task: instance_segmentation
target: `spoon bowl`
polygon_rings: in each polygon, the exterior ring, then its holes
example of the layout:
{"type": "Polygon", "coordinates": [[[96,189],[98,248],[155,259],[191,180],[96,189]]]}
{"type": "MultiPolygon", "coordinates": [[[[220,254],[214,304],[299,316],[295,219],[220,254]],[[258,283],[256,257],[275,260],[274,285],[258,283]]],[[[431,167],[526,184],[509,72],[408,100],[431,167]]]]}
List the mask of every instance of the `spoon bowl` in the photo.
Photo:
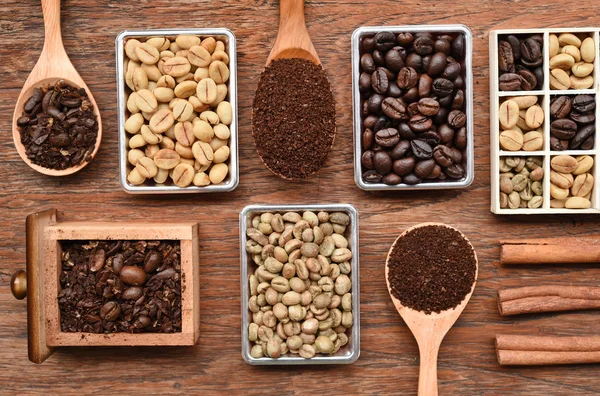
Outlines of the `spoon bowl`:
{"type": "Polygon", "coordinates": [[[102,123],[98,107],[89,89],[71,62],[63,46],[60,25],[60,0],[42,0],[42,9],[44,17],[45,33],[45,41],[41,55],[26,81],[17,100],[13,115],[12,130],[13,140],[17,151],[25,163],[35,170],[43,174],[53,176],[63,176],[73,174],[87,165],[95,156],[100,146],[102,135],[102,123]],[[94,148],[89,156],[90,160],[84,160],[75,166],[61,170],[48,168],[35,164],[27,157],[25,148],[21,141],[17,120],[23,113],[24,106],[31,96],[34,88],[43,88],[55,84],[58,80],[63,80],[74,87],[85,88],[90,102],[93,106],[98,125],[98,132],[94,148]]]}
{"type": "Polygon", "coordinates": [[[418,392],[419,396],[437,396],[437,357],[442,340],[461,314],[469,301],[474,290],[478,275],[478,263],[475,251],[470,243],[462,233],[454,228],[444,224],[431,222],[416,225],[405,230],[394,242],[387,256],[385,270],[386,284],[392,301],[398,312],[413,334],[418,344],[420,353],[420,370],[418,392]],[[475,257],[476,267],[474,281],[470,291],[458,306],[436,313],[427,314],[405,306],[393,295],[389,279],[389,262],[391,253],[398,242],[407,234],[418,227],[437,226],[446,227],[458,232],[462,235],[472,248],[475,257]]]}

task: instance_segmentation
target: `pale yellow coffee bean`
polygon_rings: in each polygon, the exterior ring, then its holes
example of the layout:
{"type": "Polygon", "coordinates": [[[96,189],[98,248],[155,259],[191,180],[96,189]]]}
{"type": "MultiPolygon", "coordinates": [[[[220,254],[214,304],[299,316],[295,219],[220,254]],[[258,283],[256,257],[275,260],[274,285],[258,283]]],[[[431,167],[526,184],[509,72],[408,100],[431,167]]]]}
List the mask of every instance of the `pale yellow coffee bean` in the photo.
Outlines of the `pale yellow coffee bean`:
{"type": "Polygon", "coordinates": [[[217,137],[214,137],[209,143],[211,147],[213,150],[213,152],[219,149],[220,147],[227,146],[227,140],[218,139],[217,137]]]}
{"type": "Polygon", "coordinates": [[[535,105],[526,110],[526,123],[530,128],[535,129],[541,126],[544,120],[544,111],[539,105],[535,105]]]}
{"type": "Polygon", "coordinates": [[[169,170],[175,168],[180,162],[180,155],[175,151],[171,149],[160,149],[155,155],[153,160],[157,166],[162,169],[166,169],[169,170]]]}
{"type": "Polygon", "coordinates": [[[181,157],[184,158],[193,159],[194,157],[193,152],[191,147],[185,146],[178,142],[176,142],[175,145],[175,151],[180,154],[181,157]]]}
{"type": "Polygon", "coordinates": [[[573,34],[569,33],[563,33],[558,36],[558,42],[561,47],[569,45],[573,45],[577,47],[578,48],[582,45],[581,41],[578,37],[573,34]]]}
{"type": "Polygon", "coordinates": [[[165,74],[164,69],[164,64],[166,61],[167,60],[171,58],[161,58],[156,64],[159,70],[163,75],[165,74]]]}
{"type": "Polygon", "coordinates": [[[210,169],[209,174],[210,181],[214,184],[216,184],[220,183],[224,180],[228,173],[228,165],[223,163],[219,163],[221,164],[216,164],[210,169]]]}
{"type": "Polygon", "coordinates": [[[204,48],[211,54],[213,53],[216,47],[216,41],[214,37],[208,37],[204,39],[203,39],[200,45],[204,48]]]}
{"type": "Polygon", "coordinates": [[[209,78],[209,76],[208,67],[198,67],[194,73],[194,79],[197,83],[198,82],[205,78],[209,78]]]}
{"type": "Polygon", "coordinates": [[[187,56],[189,52],[189,50],[182,50],[178,51],[175,55],[179,57],[187,58],[187,56]]]}
{"type": "Polygon", "coordinates": [[[200,45],[201,41],[199,37],[190,35],[180,35],[178,36],[177,36],[175,41],[177,45],[180,49],[188,49],[196,45],[200,45]]]}
{"type": "Polygon", "coordinates": [[[169,48],[170,44],[170,40],[164,37],[151,37],[153,38],[149,38],[146,42],[151,45],[155,47],[158,51],[163,51],[169,48]]]}
{"type": "Polygon", "coordinates": [[[145,125],[144,124],[141,128],[141,134],[147,144],[154,145],[159,144],[162,140],[162,135],[155,133],[151,130],[149,126],[145,125]]]}
{"type": "Polygon", "coordinates": [[[533,151],[542,150],[544,141],[542,133],[535,131],[531,131],[523,135],[523,143],[522,150],[527,151],[533,151]]]}
{"type": "Polygon", "coordinates": [[[219,117],[216,112],[210,111],[205,111],[199,114],[200,119],[205,121],[212,125],[217,125],[220,121],[219,117]]]}
{"type": "Polygon", "coordinates": [[[569,155],[556,155],[551,160],[551,167],[556,171],[562,173],[571,173],[577,169],[578,164],[577,160],[573,157],[569,155]]]}
{"type": "Polygon", "coordinates": [[[159,51],[153,46],[147,43],[141,43],[135,47],[135,53],[140,61],[143,63],[151,65],[157,63],[160,57],[159,51]]]}
{"type": "Polygon", "coordinates": [[[558,199],[552,199],[550,202],[550,207],[553,208],[564,208],[565,206],[565,199],[560,200],[558,199]]]}
{"type": "Polygon", "coordinates": [[[580,51],[582,60],[588,63],[592,63],[595,59],[596,47],[594,41],[592,37],[586,37],[581,44],[580,51]]]}
{"type": "Polygon", "coordinates": [[[184,163],[179,163],[173,170],[172,175],[172,179],[175,185],[182,188],[189,186],[192,182],[194,177],[195,172],[192,166],[184,163]]]}
{"type": "Polygon", "coordinates": [[[147,178],[153,178],[158,173],[158,168],[152,159],[146,157],[142,157],[137,161],[136,168],[142,177],[147,178]]]}
{"type": "Polygon", "coordinates": [[[137,56],[135,52],[135,48],[142,43],[136,39],[130,39],[126,41],[124,49],[126,54],[128,58],[135,61],[139,61],[139,59],[137,56]]]}
{"type": "Polygon", "coordinates": [[[572,56],[573,57],[575,62],[577,62],[581,61],[581,57],[580,50],[576,47],[572,45],[568,45],[561,48],[560,53],[564,53],[572,56]]]}
{"type": "MultiPolygon", "coordinates": [[[[222,123],[226,125],[230,125],[232,121],[233,117],[233,112],[231,104],[227,101],[222,101],[217,107],[216,112],[221,122],[222,123]]],[[[543,110],[542,112],[542,118],[543,116],[543,110]]]]}
{"type": "Polygon", "coordinates": [[[582,197],[571,197],[565,200],[565,208],[572,209],[587,209],[591,207],[591,201],[582,197]]]}
{"type": "Polygon", "coordinates": [[[211,55],[208,50],[203,47],[198,45],[192,47],[188,50],[187,57],[190,63],[195,66],[200,67],[206,67],[210,65],[212,61],[211,55]]]}
{"type": "Polygon", "coordinates": [[[218,137],[220,139],[228,139],[230,136],[230,130],[228,126],[222,123],[218,124],[213,127],[214,135],[218,137]]]}
{"type": "Polygon", "coordinates": [[[565,199],[569,196],[569,191],[567,188],[563,188],[559,187],[552,183],[550,185],[550,193],[553,198],[558,199],[560,200],[565,199]]]}
{"type": "Polygon", "coordinates": [[[520,110],[527,109],[536,104],[537,104],[538,98],[539,97],[531,95],[528,95],[524,96],[519,96],[511,97],[507,98],[507,100],[511,100],[517,104],[520,110]]]}
{"type": "Polygon", "coordinates": [[[555,57],[550,58],[549,65],[551,69],[557,69],[555,68],[566,70],[570,69],[574,64],[575,60],[571,55],[562,53],[564,54],[560,54],[553,56],[555,57]]]}
{"type": "Polygon", "coordinates": [[[193,124],[193,132],[196,138],[197,138],[201,141],[206,142],[210,142],[214,135],[214,131],[212,126],[206,121],[201,120],[193,124]]]}
{"type": "Polygon", "coordinates": [[[129,139],[129,143],[128,144],[131,149],[139,148],[144,146],[146,145],[146,141],[144,139],[141,135],[142,134],[136,134],[129,139]]]}
{"type": "Polygon", "coordinates": [[[179,84],[188,81],[194,81],[194,74],[191,72],[190,72],[186,74],[186,75],[178,77],[175,79],[178,85],[179,84]]]}
{"type": "Polygon", "coordinates": [[[143,117],[146,121],[149,121],[154,113],[155,112],[141,112],[141,113],[143,117]]]}
{"type": "Polygon", "coordinates": [[[584,156],[579,156],[575,157],[577,164],[576,168],[572,172],[573,175],[579,175],[583,174],[587,172],[593,167],[594,163],[594,161],[592,157],[588,155],[582,155],[584,156]]]}
{"type": "Polygon", "coordinates": [[[168,109],[161,109],[154,114],[150,120],[149,126],[152,131],[156,133],[162,133],[168,130],[174,123],[174,116],[172,112],[168,109]]]}
{"type": "Polygon", "coordinates": [[[157,87],[156,82],[152,81],[149,81],[148,84],[147,89],[152,92],[153,92],[156,87],[157,87]]]}
{"type": "Polygon", "coordinates": [[[209,76],[215,83],[220,84],[225,83],[229,78],[230,73],[229,69],[225,63],[221,61],[215,60],[210,64],[209,69],[209,76]]]}
{"type": "Polygon", "coordinates": [[[211,57],[213,61],[220,61],[227,65],[229,64],[229,57],[227,53],[223,50],[215,50],[211,57]]]}
{"type": "Polygon", "coordinates": [[[209,143],[198,141],[193,144],[192,148],[193,156],[201,165],[205,165],[209,164],[213,161],[214,157],[214,153],[209,143]]]}
{"type": "Polygon", "coordinates": [[[158,102],[168,103],[169,102],[175,97],[175,93],[174,93],[173,89],[165,87],[158,87],[154,89],[153,93],[158,102]]]}
{"type": "Polygon", "coordinates": [[[209,109],[210,105],[202,103],[195,95],[188,97],[188,100],[192,105],[194,109],[197,113],[200,113],[209,109]]]}
{"type": "Polygon", "coordinates": [[[553,34],[549,34],[549,54],[550,58],[558,54],[560,49],[560,47],[557,35],[553,34]]]}
{"type": "Polygon", "coordinates": [[[128,182],[132,184],[133,185],[139,185],[143,183],[146,179],[141,175],[137,169],[138,168],[133,168],[129,173],[127,177],[128,182]]]}
{"type": "Polygon", "coordinates": [[[180,50],[180,48],[175,41],[172,41],[169,47],[169,50],[174,53],[175,53],[180,50]]]}
{"type": "Polygon", "coordinates": [[[187,164],[193,167],[195,164],[195,159],[181,158],[181,163],[187,164]]]}
{"type": "Polygon", "coordinates": [[[209,104],[214,107],[215,107],[227,98],[228,92],[228,88],[226,84],[217,84],[217,96],[215,100],[209,104]]]}
{"type": "Polygon", "coordinates": [[[550,75],[550,88],[558,90],[565,90],[569,89],[571,85],[571,81],[568,74],[563,70],[558,68],[551,70],[550,75]]]}
{"type": "Polygon", "coordinates": [[[162,75],[157,82],[157,87],[164,87],[172,89],[174,89],[176,85],[175,79],[171,76],[167,75],[162,75]]]}
{"type": "Polygon", "coordinates": [[[526,132],[531,130],[531,128],[527,125],[526,120],[526,110],[520,110],[519,113],[519,118],[517,122],[517,126],[509,129],[513,129],[518,130],[522,132],[526,132]]]}
{"type": "MultiPolygon", "coordinates": [[[[160,150],[160,146],[158,145],[147,145],[144,149],[144,153],[146,157],[153,159],[156,153],[160,150]]],[[[161,141],[163,138],[164,137],[161,137],[161,141]]]]}
{"type": "Polygon", "coordinates": [[[217,40],[216,43],[215,47],[215,51],[225,51],[225,45],[223,41],[217,40]]]}
{"type": "Polygon", "coordinates": [[[176,56],[169,59],[164,62],[163,66],[163,70],[164,74],[167,74],[173,77],[177,77],[186,76],[190,72],[191,66],[187,58],[176,56]]]}
{"type": "Polygon", "coordinates": [[[592,63],[588,63],[581,61],[583,62],[579,62],[575,63],[571,70],[574,76],[582,78],[587,76],[591,74],[593,71],[594,67],[592,63]]]}
{"type": "Polygon", "coordinates": [[[175,56],[175,53],[169,50],[164,50],[160,52],[160,58],[166,60],[167,58],[171,58],[175,56]]]}
{"type": "Polygon", "coordinates": [[[194,167],[195,171],[198,172],[205,172],[213,164],[204,165],[200,164],[197,160],[195,160],[194,167]]]}
{"type": "Polygon", "coordinates": [[[181,83],[180,83],[176,86],[174,90],[174,94],[179,98],[184,98],[184,99],[188,98],[196,93],[197,83],[194,81],[185,81],[181,83]]]}
{"type": "Polygon", "coordinates": [[[161,78],[162,74],[156,65],[152,65],[142,64],[141,68],[146,72],[146,75],[149,81],[153,81],[156,82],[161,78]]]}
{"type": "Polygon", "coordinates": [[[175,136],[175,125],[174,125],[166,131],[164,132],[164,136],[168,137],[174,140],[176,139],[175,136]]]}
{"type": "Polygon", "coordinates": [[[499,112],[499,121],[502,128],[506,129],[510,129],[517,124],[519,115],[519,107],[517,103],[511,100],[506,100],[500,105],[499,112]]]}
{"type": "Polygon", "coordinates": [[[147,89],[148,87],[148,77],[144,69],[140,67],[140,68],[135,69],[132,76],[132,80],[134,88],[134,91],[138,91],[142,89],[147,89]]]}
{"type": "Polygon", "coordinates": [[[192,115],[193,111],[193,107],[187,100],[181,99],[183,100],[178,101],[174,108],[172,113],[174,117],[177,121],[185,121],[189,120],[192,115]]]}
{"type": "Polygon", "coordinates": [[[522,149],[523,143],[523,135],[521,132],[514,130],[507,130],[500,133],[499,141],[501,148],[508,151],[518,151],[522,149]]]}
{"type": "Polygon", "coordinates": [[[571,188],[571,193],[573,196],[584,197],[591,193],[594,186],[594,177],[588,173],[583,174],[579,175],[575,178],[571,188]]]}
{"type": "Polygon", "coordinates": [[[128,111],[131,113],[136,113],[140,112],[140,110],[137,105],[136,102],[136,98],[137,94],[136,92],[132,92],[128,97],[126,106],[128,111]]]}
{"type": "Polygon", "coordinates": [[[210,179],[208,175],[204,172],[199,172],[194,176],[193,183],[194,185],[199,187],[204,186],[206,186],[210,184],[210,179]]]}
{"type": "Polygon", "coordinates": [[[161,184],[165,183],[168,178],[169,174],[169,170],[158,168],[157,173],[153,178],[155,183],[161,184]]]}
{"type": "Polygon", "coordinates": [[[144,157],[145,155],[143,151],[139,149],[130,149],[127,154],[128,162],[133,166],[135,166],[140,158],[144,157]]]}
{"type": "Polygon", "coordinates": [[[194,143],[195,139],[193,132],[193,126],[190,122],[186,121],[184,122],[180,122],[176,124],[174,129],[176,141],[185,146],[190,146],[194,143]]]}
{"type": "Polygon", "coordinates": [[[213,157],[213,162],[216,163],[222,163],[226,161],[229,157],[230,153],[230,150],[228,146],[221,146],[221,147],[217,149],[214,153],[213,157]]]}
{"type": "Polygon", "coordinates": [[[210,78],[204,78],[198,82],[197,87],[196,94],[199,100],[204,103],[208,104],[212,102],[216,99],[217,95],[217,86],[214,80],[210,78]]]}
{"type": "MultiPolygon", "coordinates": [[[[135,88],[133,84],[133,71],[135,70],[131,70],[127,69],[125,73],[125,82],[128,87],[133,91],[135,88]]],[[[129,62],[130,65],[133,62],[129,62]]]]}
{"type": "Polygon", "coordinates": [[[151,113],[157,109],[158,105],[156,98],[152,92],[146,89],[142,89],[137,92],[136,100],[136,104],[142,112],[151,113]]]}
{"type": "Polygon", "coordinates": [[[176,104],[181,100],[184,100],[180,98],[173,98],[169,103],[169,109],[173,110],[176,104]]]}
{"type": "Polygon", "coordinates": [[[586,77],[581,78],[574,76],[570,76],[570,82],[571,80],[570,88],[573,89],[587,89],[592,87],[594,83],[594,79],[593,76],[589,75],[586,77]]]}
{"type": "Polygon", "coordinates": [[[175,143],[173,139],[167,136],[163,136],[163,139],[159,145],[160,145],[161,149],[167,149],[174,150],[175,148],[175,143]]]}
{"type": "Polygon", "coordinates": [[[557,172],[551,169],[550,174],[550,182],[561,188],[566,189],[570,188],[573,184],[574,180],[572,175],[570,174],[565,174],[557,172]]]}
{"type": "Polygon", "coordinates": [[[125,121],[125,123],[124,127],[126,131],[132,134],[135,134],[139,132],[141,128],[144,123],[144,119],[142,115],[143,114],[137,113],[132,115],[125,121]]]}

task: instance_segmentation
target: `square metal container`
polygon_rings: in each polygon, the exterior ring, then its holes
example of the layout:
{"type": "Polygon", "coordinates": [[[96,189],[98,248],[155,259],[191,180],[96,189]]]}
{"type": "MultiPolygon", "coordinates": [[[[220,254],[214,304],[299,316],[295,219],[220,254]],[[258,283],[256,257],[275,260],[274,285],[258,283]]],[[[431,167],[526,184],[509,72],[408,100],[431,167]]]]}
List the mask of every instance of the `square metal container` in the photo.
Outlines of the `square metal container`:
{"type": "Polygon", "coordinates": [[[474,179],[473,104],[472,52],[472,32],[464,25],[412,25],[408,26],[382,26],[362,27],[355,30],[352,35],[352,79],[354,136],[354,176],[356,185],[363,190],[373,191],[392,190],[415,190],[454,189],[468,187],[474,179]],[[461,180],[451,180],[423,182],[417,185],[409,185],[402,183],[395,185],[387,185],[383,183],[367,183],[362,180],[361,163],[362,150],[361,145],[362,128],[361,121],[361,100],[358,82],[360,74],[360,50],[359,46],[361,37],[368,34],[374,34],[383,31],[388,31],[394,33],[408,32],[413,33],[423,32],[442,33],[460,33],[464,35],[466,48],[465,67],[465,88],[467,121],[466,125],[468,143],[465,151],[466,159],[466,174],[461,180]]]}
{"type": "Polygon", "coordinates": [[[116,37],[116,69],[118,100],[119,159],[119,177],[121,186],[127,193],[138,194],[204,193],[215,192],[229,192],[234,190],[239,182],[238,149],[238,120],[236,39],[232,31],[225,28],[187,29],[123,31],[116,37]],[[124,46],[126,40],[130,38],[167,37],[187,34],[207,37],[211,36],[223,39],[226,43],[226,51],[229,57],[230,76],[228,81],[229,99],[233,112],[233,118],[230,127],[230,145],[229,172],[225,180],[221,184],[198,187],[193,185],[183,188],[172,185],[168,186],[130,185],[127,180],[127,172],[132,168],[127,159],[126,131],[124,127],[126,116],[126,86],[124,76],[125,55],[124,46]]]}
{"type": "Polygon", "coordinates": [[[242,356],[246,362],[252,365],[300,365],[323,364],[349,364],[355,362],[360,354],[360,295],[359,272],[359,246],[358,213],[352,205],[346,204],[321,204],[317,205],[254,205],[246,206],[240,214],[240,238],[242,321],[242,356]],[[250,317],[248,307],[249,292],[248,278],[254,264],[245,249],[247,239],[246,231],[251,225],[252,219],[255,215],[267,212],[280,213],[291,211],[304,211],[307,210],[316,211],[345,212],[351,219],[350,227],[347,228],[345,235],[349,242],[349,248],[352,252],[352,270],[351,274],[353,315],[354,321],[348,344],[343,347],[335,354],[331,356],[316,356],[310,359],[305,359],[297,355],[290,354],[276,359],[265,357],[257,359],[250,355],[251,343],[248,339],[248,326],[250,322],[250,317]]]}

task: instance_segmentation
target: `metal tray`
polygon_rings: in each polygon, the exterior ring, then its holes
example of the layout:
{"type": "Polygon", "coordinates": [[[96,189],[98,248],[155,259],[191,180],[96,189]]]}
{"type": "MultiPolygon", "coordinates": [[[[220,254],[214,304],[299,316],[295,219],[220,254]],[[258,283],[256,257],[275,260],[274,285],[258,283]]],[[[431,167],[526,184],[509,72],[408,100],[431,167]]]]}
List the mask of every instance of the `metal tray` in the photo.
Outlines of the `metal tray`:
{"type": "Polygon", "coordinates": [[[300,365],[323,364],[349,364],[355,362],[360,354],[360,299],[359,268],[358,211],[350,204],[319,204],[317,205],[254,205],[246,206],[240,214],[240,248],[241,272],[242,346],[242,355],[245,361],[252,365],[300,365]],[[349,241],[349,247],[353,253],[351,265],[352,295],[354,322],[348,344],[343,347],[335,354],[331,356],[316,356],[310,359],[305,359],[296,355],[288,354],[277,359],[266,357],[256,359],[250,356],[250,341],[248,341],[248,329],[249,321],[248,298],[249,294],[248,277],[253,263],[245,249],[245,245],[247,240],[246,231],[251,222],[254,215],[266,212],[281,213],[289,211],[306,211],[304,210],[336,212],[343,212],[350,216],[351,222],[345,234],[349,241]]]}
{"type": "Polygon", "coordinates": [[[473,104],[472,52],[472,34],[467,26],[458,25],[422,25],[400,26],[384,26],[362,27],[355,30],[352,35],[352,81],[354,133],[354,175],[356,185],[363,190],[420,190],[443,189],[454,189],[468,187],[474,179],[473,104]],[[467,121],[466,125],[468,142],[466,150],[466,174],[463,179],[454,181],[449,180],[424,182],[414,186],[401,183],[397,185],[387,185],[383,183],[366,183],[362,180],[361,163],[361,136],[362,132],[360,108],[361,104],[358,82],[360,74],[359,68],[360,58],[359,42],[361,37],[367,34],[377,33],[383,31],[389,31],[394,33],[407,32],[437,32],[460,33],[464,34],[466,47],[465,70],[465,87],[467,121]]]}
{"type": "Polygon", "coordinates": [[[116,71],[118,99],[119,161],[119,177],[121,186],[127,193],[138,194],[200,193],[219,192],[229,192],[234,190],[239,182],[238,147],[238,120],[236,39],[232,31],[225,28],[201,29],[146,30],[122,31],[115,40],[116,52],[116,71]],[[124,75],[124,44],[127,38],[176,36],[182,34],[189,34],[201,36],[212,36],[222,38],[226,43],[226,50],[229,57],[230,77],[228,81],[229,97],[233,112],[233,118],[230,128],[231,135],[229,145],[230,149],[229,172],[224,182],[218,185],[211,185],[203,187],[192,186],[181,188],[174,185],[164,186],[141,185],[137,186],[130,185],[127,180],[127,173],[131,166],[127,160],[126,133],[124,129],[126,106],[126,99],[124,75]]]}

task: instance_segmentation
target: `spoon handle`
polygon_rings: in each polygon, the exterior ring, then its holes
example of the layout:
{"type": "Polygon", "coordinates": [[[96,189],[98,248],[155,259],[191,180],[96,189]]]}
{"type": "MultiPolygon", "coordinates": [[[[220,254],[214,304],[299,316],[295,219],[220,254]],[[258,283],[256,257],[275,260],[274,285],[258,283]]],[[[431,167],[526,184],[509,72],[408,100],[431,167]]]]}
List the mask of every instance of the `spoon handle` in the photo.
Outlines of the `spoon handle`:
{"type": "Polygon", "coordinates": [[[61,0],[41,0],[45,31],[45,38],[43,52],[49,55],[53,55],[61,52],[65,52],[62,40],[60,18],[60,12],[61,0]]]}
{"type": "Polygon", "coordinates": [[[440,344],[435,342],[429,342],[424,345],[420,345],[420,366],[418,390],[418,396],[438,396],[437,377],[437,362],[440,344]]]}
{"type": "Polygon", "coordinates": [[[283,34],[293,34],[301,30],[305,30],[304,0],[280,0],[280,8],[279,35],[283,34]]]}

